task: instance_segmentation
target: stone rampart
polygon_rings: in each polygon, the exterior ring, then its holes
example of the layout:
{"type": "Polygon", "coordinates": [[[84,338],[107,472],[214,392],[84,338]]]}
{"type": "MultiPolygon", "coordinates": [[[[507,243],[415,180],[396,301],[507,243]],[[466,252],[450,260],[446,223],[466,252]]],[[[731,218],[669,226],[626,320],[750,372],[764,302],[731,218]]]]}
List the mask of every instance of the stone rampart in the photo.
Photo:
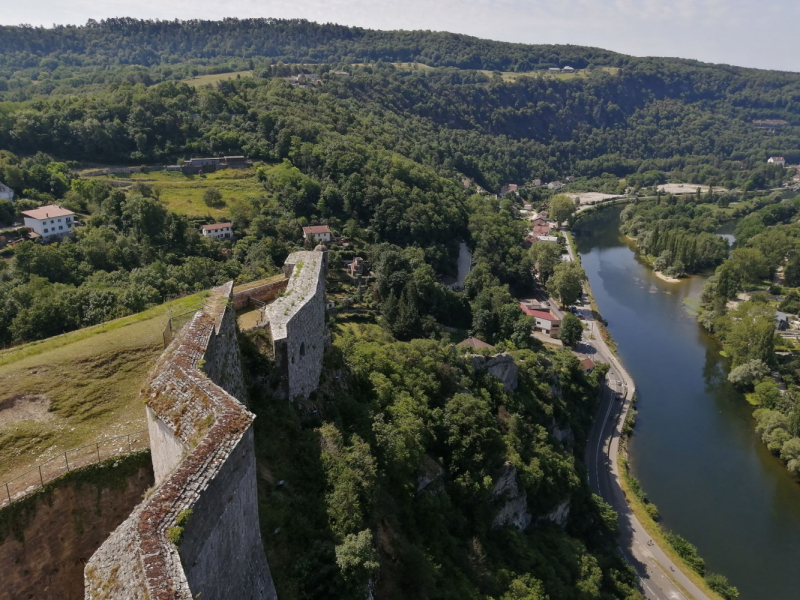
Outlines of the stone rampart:
{"type": "Polygon", "coordinates": [[[258,520],[252,415],[237,398],[244,398],[244,385],[238,351],[235,316],[232,305],[232,282],[214,290],[206,304],[179,333],[160,358],[142,394],[146,397],[156,488],[113,533],[87,563],[85,570],[85,597],[93,600],[110,599],[188,600],[195,598],[222,600],[231,598],[275,600],[276,595],[260,536],[258,520]]]}
{"type": "Polygon", "coordinates": [[[266,307],[266,312],[270,325],[277,371],[282,373],[281,393],[290,400],[298,397],[307,398],[317,388],[322,370],[322,364],[326,338],[325,315],[325,253],[320,251],[300,251],[290,255],[283,266],[289,281],[285,294],[266,307]]]}
{"type": "Polygon", "coordinates": [[[286,289],[288,282],[288,277],[280,280],[238,290],[234,288],[233,297],[233,306],[234,310],[239,310],[246,307],[250,304],[251,299],[266,303],[272,301],[281,293],[286,289]]]}

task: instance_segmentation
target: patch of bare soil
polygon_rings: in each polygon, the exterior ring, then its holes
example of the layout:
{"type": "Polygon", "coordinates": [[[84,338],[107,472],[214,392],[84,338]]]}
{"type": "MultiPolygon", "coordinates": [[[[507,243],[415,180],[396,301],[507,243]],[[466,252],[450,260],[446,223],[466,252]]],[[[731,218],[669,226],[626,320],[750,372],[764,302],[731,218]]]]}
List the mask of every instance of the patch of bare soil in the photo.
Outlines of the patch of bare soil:
{"type": "Polygon", "coordinates": [[[50,400],[45,396],[33,394],[18,393],[4,400],[0,401],[0,426],[26,420],[35,421],[44,421],[53,417],[52,413],[49,412],[50,400]]]}

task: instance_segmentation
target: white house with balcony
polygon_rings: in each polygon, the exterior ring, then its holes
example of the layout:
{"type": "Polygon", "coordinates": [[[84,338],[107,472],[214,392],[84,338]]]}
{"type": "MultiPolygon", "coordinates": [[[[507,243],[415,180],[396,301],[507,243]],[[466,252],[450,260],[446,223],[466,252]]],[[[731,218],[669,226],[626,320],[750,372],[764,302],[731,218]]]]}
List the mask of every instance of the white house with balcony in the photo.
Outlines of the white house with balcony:
{"type": "Polygon", "coordinates": [[[48,205],[34,209],[20,212],[24,219],[24,224],[34,235],[39,237],[44,241],[48,241],[54,239],[59,239],[71,232],[75,224],[75,214],[69,210],[57,205],[48,205]]]}
{"type": "Polygon", "coordinates": [[[227,222],[225,223],[219,223],[207,225],[203,225],[201,231],[203,236],[213,238],[218,240],[233,239],[232,223],[227,222]]]}

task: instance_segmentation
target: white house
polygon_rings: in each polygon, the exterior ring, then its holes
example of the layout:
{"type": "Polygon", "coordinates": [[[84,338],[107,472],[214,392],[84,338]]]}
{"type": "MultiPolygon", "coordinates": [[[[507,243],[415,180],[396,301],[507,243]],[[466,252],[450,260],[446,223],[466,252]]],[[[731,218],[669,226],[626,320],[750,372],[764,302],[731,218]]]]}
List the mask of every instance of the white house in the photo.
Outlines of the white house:
{"type": "Polygon", "coordinates": [[[327,225],[319,225],[313,226],[303,227],[303,235],[304,239],[320,242],[329,242],[331,239],[331,231],[327,225]]]}
{"type": "Polygon", "coordinates": [[[564,72],[571,73],[575,71],[576,70],[572,67],[568,65],[568,66],[563,67],[562,71],[564,72]]]}
{"type": "Polygon", "coordinates": [[[14,190],[1,182],[0,183],[0,199],[5,199],[12,200],[14,197],[14,190]]]}
{"type": "Polygon", "coordinates": [[[67,234],[73,229],[75,221],[75,216],[73,212],[57,205],[49,205],[26,211],[21,213],[24,218],[24,225],[35,234],[40,237],[45,241],[55,238],[60,238],[67,234]]]}
{"type": "Polygon", "coordinates": [[[231,239],[233,238],[232,225],[229,221],[225,223],[219,223],[208,225],[202,225],[202,235],[206,237],[211,237],[218,240],[231,239]]]}
{"type": "Polygon", "coordinates": [[[563,184],[559,181],[555,181],[548,183],[547,187],[549,188],[547,189],[558,190],[562,188],[563,188],[564,184],[563,184]]]}
{"type": "Polygon", "coordinates": [[[773,156],[768,159],[767,162],[771,164],[776,164],[784,167],[786,162],[784,157],[778,156],[773,156]]]}

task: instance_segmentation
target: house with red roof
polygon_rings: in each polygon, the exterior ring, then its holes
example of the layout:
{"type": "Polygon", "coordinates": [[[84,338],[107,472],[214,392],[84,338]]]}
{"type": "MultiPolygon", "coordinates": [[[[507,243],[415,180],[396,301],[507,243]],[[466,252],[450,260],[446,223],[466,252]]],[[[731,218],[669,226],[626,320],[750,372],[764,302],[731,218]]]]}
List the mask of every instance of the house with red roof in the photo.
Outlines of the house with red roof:
{"type": "Polygon", "coordinates": [[[303,235],[304,239],[319,242],[329,242],[331,239],[331,232],[328,225],[317,225],[311,226],[303,227],[303,235]]]}
{"type": "Polygon", "coordinates": [[[535,319],[535,329],[547,334],[552,338],[557,338],[559,333],[560,323],[560,318],[556,317],[551,311],[543,307],[529,303],[520,302],[520,308],[525,314],[535,319]]]}

